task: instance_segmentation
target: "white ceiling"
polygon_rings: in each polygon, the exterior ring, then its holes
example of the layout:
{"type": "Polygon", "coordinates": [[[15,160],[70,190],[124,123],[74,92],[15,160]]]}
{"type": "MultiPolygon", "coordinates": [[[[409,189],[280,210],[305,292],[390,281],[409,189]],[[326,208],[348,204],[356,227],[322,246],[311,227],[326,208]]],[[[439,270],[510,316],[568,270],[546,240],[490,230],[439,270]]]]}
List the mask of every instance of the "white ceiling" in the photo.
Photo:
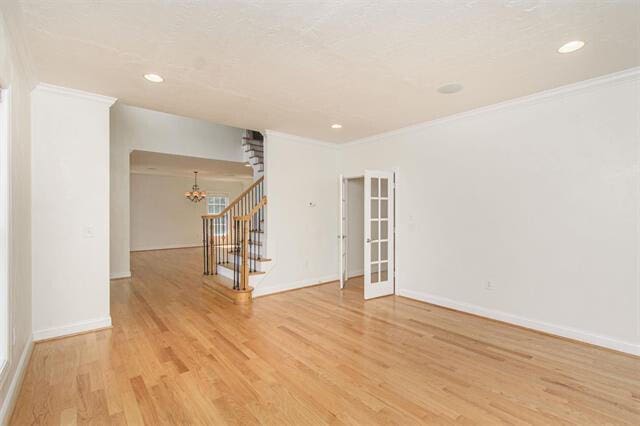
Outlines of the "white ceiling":
{"type": "Polygon", "coordinates": [[[194,178],[194,171],[198,171],[198,179],[206,180],[239,181],[245,182],[252,181],[253,171],[252,167],[245,167],[244,163],[235,162],[166,154],[135,150],[130,155],[130,173],[161,175],[194,178]]]}
{"type": "Polygon", "coordinates": [[[509,1],[410,1],[226,0],[202,2],[134,1],[21,0],[24,31],[39,80],[120,98],[127,104],[209,120],[241,128],[268,129],[329,141],[344,142],[640,65],[640,4],[639,0],[615,1],[578,0],[574,1],[513,0],[509,1]],[[555,52],[561,44],[578,38],[588,43],[581,51],[563,55],[555,52]],[[453,95],[438,94],[436,88],[451,81],[464,85],[464,91],[453,95]],[[161,85],[146,82],[141,76],[152,71],[166,78],[161,85]],[[339,130],[329,128],[335,122],[345,126],[339,130]]]}

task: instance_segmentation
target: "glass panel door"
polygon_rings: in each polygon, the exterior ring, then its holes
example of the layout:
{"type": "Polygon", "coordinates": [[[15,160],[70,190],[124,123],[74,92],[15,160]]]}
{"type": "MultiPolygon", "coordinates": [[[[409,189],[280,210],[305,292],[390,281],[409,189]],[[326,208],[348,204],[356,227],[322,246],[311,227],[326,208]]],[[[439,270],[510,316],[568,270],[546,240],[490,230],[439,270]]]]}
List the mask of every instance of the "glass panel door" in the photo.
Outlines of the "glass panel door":
{"type": "Polygon", "coordinates": [[[387,295],[394,294],[393,259],[393,228],[394,224],[393,217],[394,196],[393,185],[393,172],[365,171],[365,243],[364,248],[365,268],[364,293],[366,299],[387,295]]]}
{"type": "Polygon", "coordinates": [[[347,214],[346,207],[346,198],[347,194],[346,187],[346,179],[340,174],[339,181],[339,232],[338,236],[339,242],[339,247],[340,265],[339,263],[340,288],[343,289],[346,280],[347,266],[347,240],[346,235],[347,229],[347,222],[346,218],[347,214]]]}

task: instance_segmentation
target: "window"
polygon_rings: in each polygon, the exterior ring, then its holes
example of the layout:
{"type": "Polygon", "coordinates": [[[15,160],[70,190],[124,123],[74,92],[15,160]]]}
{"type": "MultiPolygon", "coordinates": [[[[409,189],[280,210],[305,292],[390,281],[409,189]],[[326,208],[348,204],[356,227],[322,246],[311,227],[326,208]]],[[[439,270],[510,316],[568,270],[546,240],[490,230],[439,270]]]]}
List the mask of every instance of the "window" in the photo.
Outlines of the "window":
{"type": "MultiPolygon", "coordinates": [[[[207,197],[207,214],[217,214],[223,211],[228,204],[229,200],[227,196],[221,195],[211,195],[207,197]]],[[[226,235],[227,231],[227,227],[226,218],[221,218],[214,221],[214,229],[215,235],[226,235]]]]}
{"type": "Polygon", "coordinates": [[[9,166],[8,156],[9,130],[9,91],[0,89],[0,379],[9,360],[9,335],[10,337],[9,311],[8,264],[9,248],[8,243],[9,239],[8,232],[9,202],[8,192],[9,166]]]}

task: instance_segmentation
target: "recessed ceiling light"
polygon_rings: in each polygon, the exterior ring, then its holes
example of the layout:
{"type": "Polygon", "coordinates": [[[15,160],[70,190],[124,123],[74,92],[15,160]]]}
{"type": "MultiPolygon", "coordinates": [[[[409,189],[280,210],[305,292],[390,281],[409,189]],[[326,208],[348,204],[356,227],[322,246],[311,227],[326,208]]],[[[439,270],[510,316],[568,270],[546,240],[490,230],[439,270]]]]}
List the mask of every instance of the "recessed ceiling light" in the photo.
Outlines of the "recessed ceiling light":
{"type": "Polygon", "coordinates": [[[151,73],[147,74],[145,74],[144,77],[147,80],[151,82],[158,83],[160,83],[164,81],[164,79],[159,75],[151,73]]]}
{"type": "Polygon", "coordinates": [[[582,48],[585,44],[583,41],[579,40],[575,40],[567,43],[560,47],[558,50],[559,53],[570,53],[578,50],[582,48]]]}
{"type": "Polygon", "coordinates": [[[442,86],[437,89],[438,92],[442,94],[453,94],[458,92],[462,90],[463,86],[461,84],[455,83],[450,83],[442,86]]]}
{"type": "Polygon", "coordinates": [[[332,124],[331,127],[333,129],[341,129],[342,127],[342,125],[340,124],[332,124]]]}
{"type": "Polygon", "coordinates": [[[251,167],[251,164],[247,163],[243,165],[246,167],[251,167]]]}

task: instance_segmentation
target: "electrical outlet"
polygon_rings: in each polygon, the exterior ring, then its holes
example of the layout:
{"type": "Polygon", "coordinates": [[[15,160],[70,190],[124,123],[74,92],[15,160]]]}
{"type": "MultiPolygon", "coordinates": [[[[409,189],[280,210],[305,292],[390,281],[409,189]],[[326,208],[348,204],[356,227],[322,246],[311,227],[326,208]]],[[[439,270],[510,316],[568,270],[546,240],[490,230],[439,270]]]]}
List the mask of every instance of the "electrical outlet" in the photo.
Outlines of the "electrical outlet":
{"type": "Polygon", "coordinates": [[[489,291],[492,291],[496,289],[496,287],[494,283],[490,281],[487,281],[485,284],[485,289],[489,291]]]}

